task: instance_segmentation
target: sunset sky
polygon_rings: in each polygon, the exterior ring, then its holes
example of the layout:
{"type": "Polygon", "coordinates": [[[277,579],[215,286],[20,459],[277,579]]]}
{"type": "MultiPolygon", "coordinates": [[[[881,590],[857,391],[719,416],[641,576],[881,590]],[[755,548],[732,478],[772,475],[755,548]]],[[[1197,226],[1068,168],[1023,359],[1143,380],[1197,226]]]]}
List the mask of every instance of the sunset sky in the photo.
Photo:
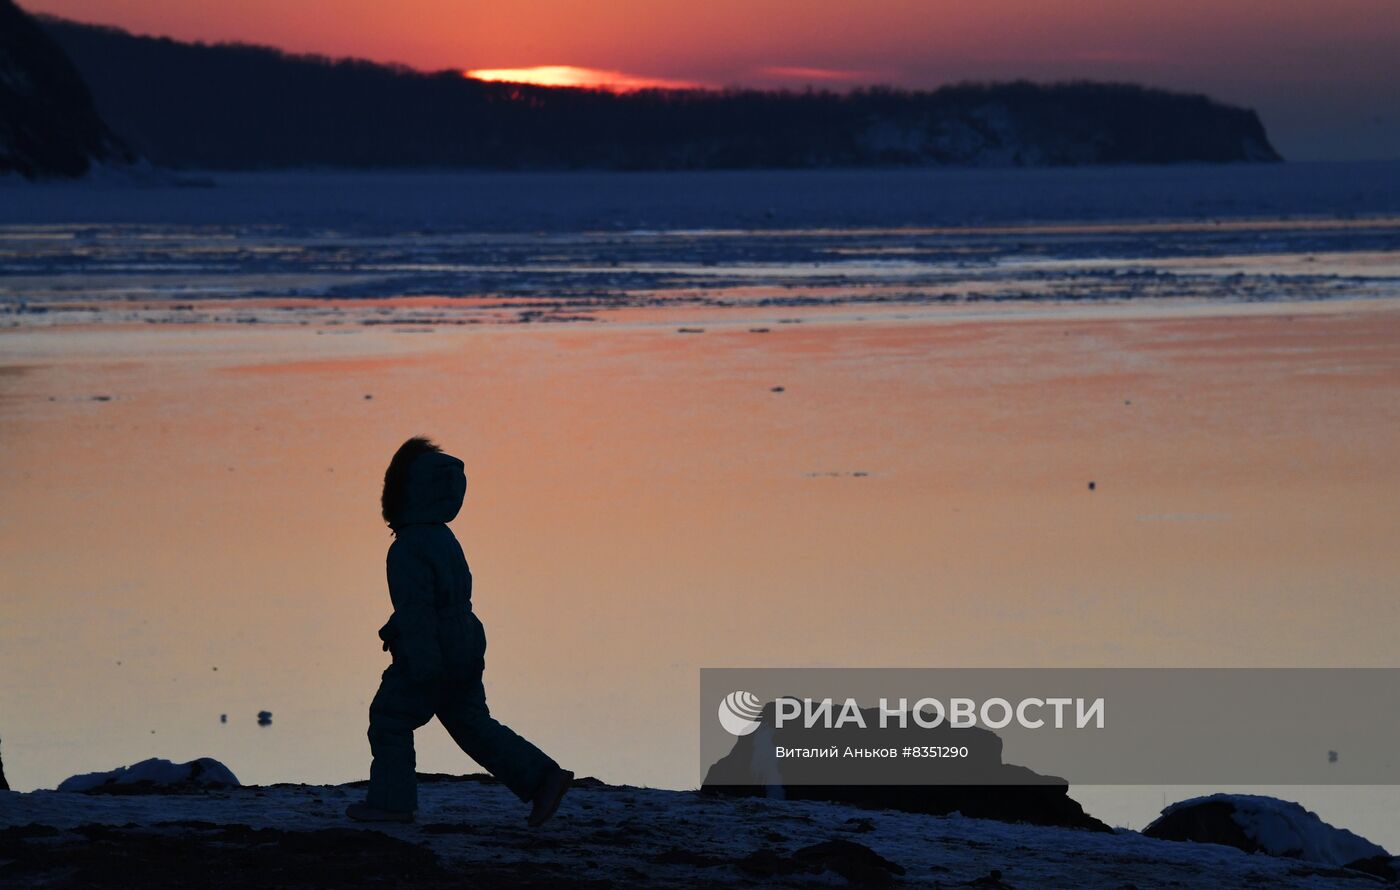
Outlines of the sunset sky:
{"type": "Polygon", "coordinates": [[[1277,147],[1291,159],[1400,157],[1400,2],[1389,0],[945,0],[402,0],[234,0],[192,3],[187,0],[20,0],[25,9],[187,40],[258,42],[296,51],[397,62],[424,69],[492,70],[557,66],[549,77],[567,82],[721,86],[843,86],[876,82],[924,88],[962,80],[1083,78],[1132,81],[1205,93],[1258,109],[1277,147]]]}

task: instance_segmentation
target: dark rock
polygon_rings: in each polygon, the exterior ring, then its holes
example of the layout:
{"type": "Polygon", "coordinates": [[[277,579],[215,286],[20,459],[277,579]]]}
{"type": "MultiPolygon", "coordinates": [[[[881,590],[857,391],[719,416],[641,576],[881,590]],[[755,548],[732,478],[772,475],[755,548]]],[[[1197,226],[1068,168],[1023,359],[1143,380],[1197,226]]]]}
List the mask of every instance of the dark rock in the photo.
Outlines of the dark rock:
{"type": "Polygon", "coordinates": [[[257,713],[257,722],[259,726],[270,726],[272,722],[272,713],[268,711],[264,710],[257,713]]]}
{"type": "Polygon", "coordinates": [[[7,841],[21,839],[58,837],[62,832],[58,829],[51,826],[33,823],[21,826],[12,826],[0,829],[0,845],[7,841]]]}
{"type": "Polygon", "coordinates": [[[798,849],[790,855],[785,855],[771,848],[765,847],[754,851],[736,863],[737,868],[748,875],[766,879],[799,875],[814,875],[830,871],[859,886],[885,886],[893,883],[894,876],[905,874],[905,868],[882,857],[866,846],[848,840],[834,839],[798,849]]]}
{"type": "Polygon", "coordinates": [[[1262,847],[1234,821],[1234,803],[1227,801],[1206,801],[1197,805],[1167,812],[1144,829],[1143,834],[1149,837],[1178,841],[1191,841],[1227,845],[1252,853],[1261,851],[1262,847]]]}
{"type": "Polygon", "coordinates": [[[145,794],[178,794],[199,793],[216,788],[241,787],[237,778],[225,765],[214,759],[205,757],[179,764],[157,758],[151,758],[133,765],[103,772],[75,775],[58,784],[58,791],[97,794],[138,795],[145,794]]]}
{"type": "Polygon", "coordinates": [[[1347,864],[1345,868],[1370,874],[1392,883],[1400,883],[1400,857],[1376,856],[1353,861],[1347,864]]]}
{"type": "Polygon", "coordinates": [[[4,774],[3,763],[3,758],[0,756],[0,790],[10,790],[10,788],[4,774]]]}
{"type": "Polygon", "coordinates": [[[654,864],[665,865],[675,865],[708,868],[726,864],[725,860],[718,857],[713,856],[673,847],[650,857],[649,861],[654,864]]]}
{"type": "Polygon", "coordinates": [[[584,837],[584,841],[591,845],[626,846],[632,846],[637,843],[639,835],[643,832],[634,825],[609,828],[600,828],[591,832],[584,837]]]}
{"type": "Polygon", "coordinates": [[[736,863],[737,868],[744,873],[761,878],[770,878],[790,875],[802,870],[802,865],[770,848],[761,848],[750,853],[736,863]]]}
{"type": "Polygon", "coordinates": [[[1246,852],[1306,860],[1370,874],[1394,882],[1400,875],[1400,858],[1393,857],[1383,848],[1347,830],[1334,827],[1296,803],[1263,796],[1218,794],[1175,803],[1164,809],[1161,816],[1142,831],[1145,836],[1167,840],[1217,844],[1234,847],[1246,852]]]}
{"type": "Polygon", "coordinates": [[[449,874],[431,851],[375,831],[341,829],[295,832],[230,825],[171,834],[89,824],[71,832],[24,833],[10,829],[0,832],[0,860],[6,860],[5,879],[17,886],[134,886],[158,888],[288,886],[397,886],[460,887],[463,876],[449,874]],[[55,838],[71,838],[69,843],[55,843],[55,838]]]}
{"type": "Polygon", "coordinates": [[[479,833],[479,828],[470,822],[458,822],[454,823],[427,823],[420,826],[419,830],[427,834],[456,834],[471,835],[479,833]]]}
{"type": "MultiPolygon", "coordinates": [[[[500,785],[500,780],[487,773],[458,774],[426,773],[416,773],[418,784],[451,783],[467,783],[493,785],[500,785]]],[[[606,783],[592,776],[576,777],[570,785],[574,788],[600,788],[609,787],[606,783]]],[[[357,780],[343,784],[348,788],[368,788],[368,780],[357,780]]],[[[268,787],[285,787],[292,783],[279,783],[268,787]]]]}
{"type": "Polygon", "coordinates": [[[227,826],[222,823],[217,823],[206,820],[185,819],[183,820],[175,820],[159,821],[154,823],[155,827],[183,828],[204,831],[221,831],[227,826]]]}
{"type": "MultiPolygon", "coordinates": [[[[708,769],[701,792],[730,796],[778,797],[790,800],[824,800],[868,807],[938,815],[959,812],[968,817],[1110,832],[1110,827],[1085,813],[1081,805],[1068,796],[1068,783],[1062,778],[1041,775],[1027,768],[1001,762],[1002,740],[985,728],[950,728],[946,723],[930,730],[910,725],[876,730],[804,728],[794,722],[777,729],[774,724],[775,705],[770,702],[764,709],[758,730],[736,739],[733,749],[708,769]],[[759,746],[788,748],[944,746],[966,746],[971,755],[964,759],[877,759],[861,762],[861,784],[829,784],[831,764],[817,760],[764,758],[758,755],[759,746]]],[[[867,725],[874,728],[879,723],[875,708],[861,711],[867,725]]]]}
{"type": "Polygon", "coordinates": [[[965,886],[984,888],[988,890],[1014,890],[1013,886],[1003,881],[1001,870],[993,869],[988,874],[966,882],[965,886]]]}
{"type": "Polygon", "coordinates": [[[15,172],[28,179],[83,176],[94,162],[130,163],[134,159],[99,116],[85,81],[63,50],[34,19],[9,0],[0,0],[0,174],[15,172]]]}
{"type": "Polygon", "coordinates": [[[891,883],[893,876],[906,874],[903,867],[881,856],[865,845],[842,839],[834,839],[801,848],[793,853],[793,860],[819,865],[823,870],[834,871],[852,883],[867,886],[873,886],[891,883]]]}

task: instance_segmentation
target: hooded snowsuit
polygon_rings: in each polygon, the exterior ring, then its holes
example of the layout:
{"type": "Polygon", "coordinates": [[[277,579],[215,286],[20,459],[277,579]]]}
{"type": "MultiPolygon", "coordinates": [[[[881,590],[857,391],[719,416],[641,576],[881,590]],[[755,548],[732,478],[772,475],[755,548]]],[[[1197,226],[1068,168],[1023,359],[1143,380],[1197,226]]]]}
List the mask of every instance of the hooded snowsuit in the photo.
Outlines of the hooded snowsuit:
{"type": "Polygon", "coordinates": [[[379,634],[394,657],[370,706],[369,739],[373,758],[366,804],[382,810],[402,812],[416,810],[416,782],[413,731],[436,715],[455,741],[474,760],[498,778],[522,800],[528,800],[558,765],[538,748],[490,716],[482,682],[486,641],[483,626],[471,609],[472,576],[459,543],[446,523],[455,518],[462,505],[466,484],[463,462],[439,451],[420,455],[409,464],[402,509],[390,522],[397,536],[387,554],[387,577],[394,613],[379,634]]]}

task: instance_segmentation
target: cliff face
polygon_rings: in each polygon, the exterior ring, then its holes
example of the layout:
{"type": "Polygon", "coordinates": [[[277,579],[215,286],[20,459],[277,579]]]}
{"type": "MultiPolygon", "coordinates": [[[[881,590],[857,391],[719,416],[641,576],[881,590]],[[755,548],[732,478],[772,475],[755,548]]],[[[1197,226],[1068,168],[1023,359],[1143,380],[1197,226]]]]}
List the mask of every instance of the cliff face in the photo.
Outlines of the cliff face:
{"type": "Polygon", "coordinates": [[[131,156],[101,120],[82,77],[55,41],[11,0],[0,0],[0,174],[16,172],[27,178],[80,176],[87,172],[94,161],[131,161],[131,156]]]}
{"type": "Polygon", "coordinates": [[[1280,160],[1255,112],[1214,102],[1205,96],[1173,93],[1121,84],[1073,83],[1047,87],[1024,82],[994,86],[961,86],[939,91],[939,107],[927,111],[911,110],[872,123],[861,133],[861,145],[873,155],[896,161],[987,166],[1020,166],[1231,161],[1271,162],[1280,160]]]}
{"type": "Polygon", "coordinates": [[[176,168],[239,169],[315,166],[366,167],[466,167],[487,169],[711,169],[969,165],[992,166],[1256,161],[1278,160],[1255,113],[1200,97],[1123,85],[1089,83],[973,85],[918,92],[874,88],[848,94],[739,91],[645,91],[628,95],[472,81],[453,71],[431,74],[357,61],[291,55],[256,46],[187,44],[46,18],[44,24],[93,86],[98,108],[119,134],[153,162],[176,168]]]}

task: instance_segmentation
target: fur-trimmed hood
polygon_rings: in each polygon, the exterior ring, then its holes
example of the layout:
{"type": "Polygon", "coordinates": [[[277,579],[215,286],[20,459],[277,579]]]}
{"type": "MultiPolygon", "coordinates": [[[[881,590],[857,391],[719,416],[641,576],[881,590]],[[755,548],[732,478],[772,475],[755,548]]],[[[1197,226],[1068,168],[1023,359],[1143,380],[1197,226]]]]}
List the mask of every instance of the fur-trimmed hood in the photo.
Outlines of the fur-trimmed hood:
{"type": "Polygon", "coordinates": [[[443,452],[428,452],[418,456],[409,465],[403,490],[402,507],[389,523],[394,530],[407,525],[442,523],[449,523],[458,515],[463,503],[467,483],[463,461],[443,452]]]}

